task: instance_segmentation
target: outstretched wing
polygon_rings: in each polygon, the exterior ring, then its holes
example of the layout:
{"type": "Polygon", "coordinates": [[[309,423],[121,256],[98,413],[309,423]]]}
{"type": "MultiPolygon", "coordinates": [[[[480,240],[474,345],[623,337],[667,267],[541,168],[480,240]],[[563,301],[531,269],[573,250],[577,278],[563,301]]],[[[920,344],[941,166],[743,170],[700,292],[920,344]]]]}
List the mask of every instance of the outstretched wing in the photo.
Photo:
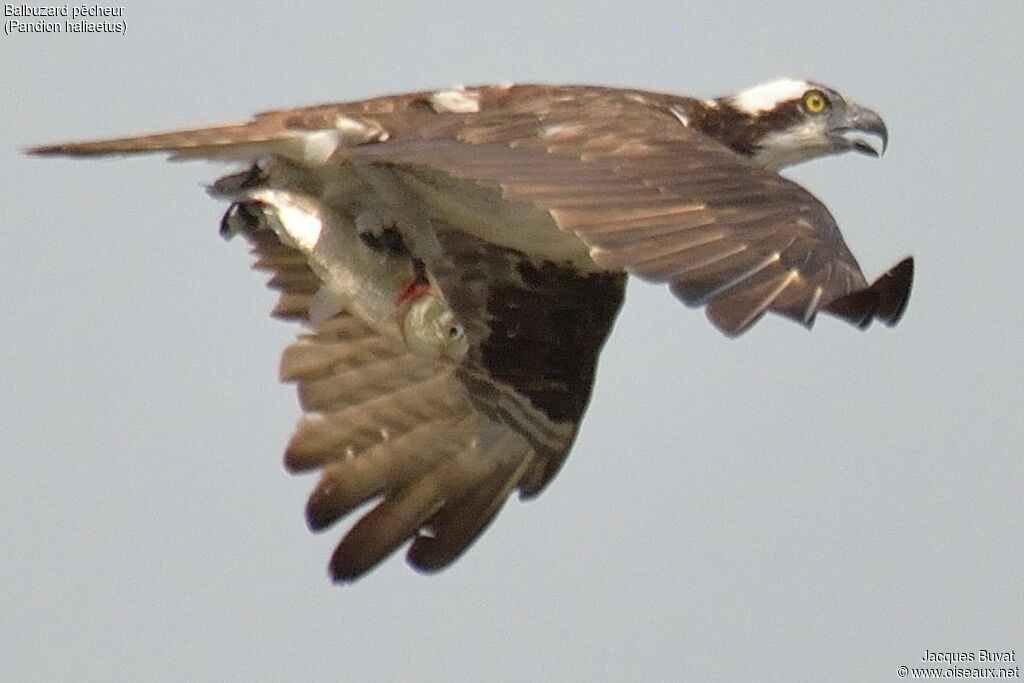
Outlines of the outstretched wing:
{"type": "MultiPolygon", "coordinates": [[[[439,123],[406,129],[386,116],[373,119],[392,134],[387,142],[353,148],[349,157],[397,165],[409,186],[426,202],[450,212],[458,196],[451,177],[500,190],[503,201],[528,203],[544,211],[557,227],[580,237],[596,265],[609,270],[624,270],[651,281],[664,282],[689,306],[707,305],[709,318],[728,334],[740,334],[769,309],[809,325],[821,309],[863,325],[876,316],[891,324],[898,320],[909,294],[913,266],[906,261],[870,287],[825,205],[797,184],[757,165],[683,124],[670,96],[611,90],[565,91],[554,88],[542,98],[511,90],[501,96],[487,91],[497,102],[482,98],[478,114],[441,117],[439,123]],[[841,307],[830,304],[852,293],[869,290],[873,294],[846,299],[841,307]]],[[[497,242],[501,235],[484,235],[497,242]]]]}
{"type": "MultiPolygon", "coordinates": [[[[401,343],[380,336],[354,317],[342,312],[296,340],[283,353],[281,380],[296,382],[303,412],[286,450],[286,465],[293,471],[321,470],[320,480],[307,505],[307,520],[314,531],[326,528],[368,501],[377,501],[344,535],[329,564],[335,581],[354,580],[412,538],[407,560],[420,570],[431,571],[446,567],[473,542],[517,487],[523,496],[535,494],[550,480],[567,454],[590,395],[598,353],[622,301],[624,276],[580,276],[570,271],[529,265],[523,257],[438,226],[447,253],[436,276],[466,326],[471,351],[459,366],[409,353],[401,343]]],[[[273,231],[255,226],[242,234],[253,244],[257,268],[273,272],[269,285],[282,292],[274,315],[309,322],[309,306],[321,283],[299,252],[281,243],[273,231]]]]}
{"type": "Polygon", "coordinates": [[[650,281],[665,282],[688,306],[706,305],[709,318],[726,333],[739,334],[770,310],[809,325],[822,309],[863,326],[876,317],[891,325],[898,321],[909,296],[914,267],[908,258],[869,286],[827,208],[800,186],[758,166],[689,127],[680,112],[680,97],[636,91],[589,87],[523,85],[411,94],[262,114],[249,123],[121,140],[49,146],[32,151],[45,154],[99,154],[165,150],[185,157],[250,158],[274,153],[307,164],[388,164],[435,214],[487,241],[546,259],[567,254],[558,232],[578,239],[593,268],[628,271],[650,281]]]}

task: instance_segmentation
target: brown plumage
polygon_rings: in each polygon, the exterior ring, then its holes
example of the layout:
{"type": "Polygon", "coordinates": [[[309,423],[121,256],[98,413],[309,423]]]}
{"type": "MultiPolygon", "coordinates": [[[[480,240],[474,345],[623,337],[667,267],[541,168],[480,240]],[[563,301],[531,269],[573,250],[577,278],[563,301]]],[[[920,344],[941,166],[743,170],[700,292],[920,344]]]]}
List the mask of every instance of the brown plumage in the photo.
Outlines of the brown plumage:
{"type": "Polygon", "coordinates": [[[239,232],[252,244],[256,268],[271,272],[269,286],[282,292],[273,315],[303,322],[312,328],[284,351],[280,378],[296,383],[303,414],[286,449],[286,465],[293,471],[320,470],[320,479],[306,506],[310,528],[323,530],[369,501],[377,501],[344,535],[329,565],[336,581],[358,578],[411,538],[408,559],[417,568],[432,572],[450,564],[476,539],[515,489],[526,497],[540,492],[564,463],[589,400],[599,353],[623,300],[626,273],[666,284],[686,305],[704,306],[711,321],[728,335],[742,334],[769,310],[810,327],[821,310],[863,327],[875,319],[894,325],[905,310],[913,277],[913,261],[906,259],[869,285],[828,210],[806,190],[777,174],[777,166],[848,149],[875,153],[866,142],[842,137],[851,130],[887,135],[880,118],[821,85],[786,81],[743,97],[706,100],[633,90],[583,86],[494,86],[408,94],[259,114],[252,121],[113,140],[47,145],[28,150],[31,154],[80,156],[166,152],[176,157],[233,160],[250,164],[250,170],[218,181],[214,193],[236,200],[221,226],[226,236],[239,232]],[[323,289],[332,289],[329,266],[311,270],[303,245],[329,231],[377,224],[384,232],[362,232],[361,250],[415,273],[451,307],[469,344],[464,357],[425,356],[344,309],[324,319],[313,313],[323,289]],[[287,218],[285,209],[308,205],[330,221],[287,218]],[[822,112],[807,110],[800,97],[805,86],[828,104],[822,112]],[[270,190],[259,207],[247,200],[253,188],[270,190]],[[275,191],[303,201],[274,205],[275,191]]]}

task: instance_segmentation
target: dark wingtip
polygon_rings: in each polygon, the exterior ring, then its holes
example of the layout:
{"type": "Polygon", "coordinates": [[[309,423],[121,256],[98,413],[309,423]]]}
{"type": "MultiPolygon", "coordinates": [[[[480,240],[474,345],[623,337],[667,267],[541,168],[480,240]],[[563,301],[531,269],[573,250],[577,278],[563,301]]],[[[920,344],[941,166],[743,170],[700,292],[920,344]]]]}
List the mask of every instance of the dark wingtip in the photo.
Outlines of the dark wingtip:
{"type": "Polygon", "coordinates": [[[909,256],[878,278],[867,288],[841,297],[829,303],[823,310],[844,319],[861,328],[865,328],[876,318],[889,326],[894,326],[900,320],[906,309],[911,294],[914,271],[914,260],[909,256]]]}
{"type": "Polygon", "coordinates": [[[359,578],[370,567],[358,567],[351,565],[341,553],[335,551],[330,561],[328,568],[328,573],[332,583],[339,585],[352,582],[359,578]]]}
{"type": "Polygon", "coordinates": [[[895,325],[902,317],[909,302],[914,274],[914,262],[912,257],[908,257],[877,279],[871,288],[878,292],[880,301],[876,317],[890,326],[895,325]]]}
{"type": "Polygon", "coordinates": [[[371,522],[374,518],[372,511],[351,528],[337,545],[329,561],[328,570],[331,581],[336,584],[350,583],[360,578],[383,562],[405,538],[404,536],[394,537],[381,535],[371,522]]]}
{"type": "Polygon", "coordinates": [[[331,495],[318,487],[309,497],[305,510],[305,515],[307,526],[311,531],[318,532],[328,528],[341,518],[349,510],[339,509],[331,495]]]}

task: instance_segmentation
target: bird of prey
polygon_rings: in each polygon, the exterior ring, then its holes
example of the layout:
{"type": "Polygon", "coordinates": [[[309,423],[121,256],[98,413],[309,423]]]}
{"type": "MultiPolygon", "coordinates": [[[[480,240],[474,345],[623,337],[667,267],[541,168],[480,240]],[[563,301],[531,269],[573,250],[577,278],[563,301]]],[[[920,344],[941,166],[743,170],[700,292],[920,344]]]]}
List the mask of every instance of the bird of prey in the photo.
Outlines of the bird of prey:
{"type": "Polygon", "coordinates": [[[879,157],[888,133],[881,117],[820,83],[782,79],[725,97],[704,99],[630,89],[573,85],[491,85],[419,92],[257,114],[251,121],[125,138],[40,146],[27,151],[37,155],[93,156],[164,152],[175,158],[236,162],[241,168],[211,185],[211,194],[232,202],[220,225],[223,235],[245,237],[280,297],[273,314],[308,326],[282,355],[280,378],[296,383],[303,413],[285,450],[290,471],[321,470],[305,511],[311,529],[322,530],[370,500],[374,503],[343,536],[329,564],[334,581],[353,581],[409,541],[407,560],[421,572],[443,569],[468,548],[515,490],[525,499],[540,493],[564,463],[589,400],[599,354],[623,300],[627,274],[666,284],[688,306],[703,306],[712,323],[728,335],[739,335],[769,311],[810,327],[822,310],[864,328],[875,318],[891,326],[899,320],[909,297],[914,265],[909,257],[869,284],[826,207],[803,188],[777,174],[786,165],[851,150],[879,157]]]}

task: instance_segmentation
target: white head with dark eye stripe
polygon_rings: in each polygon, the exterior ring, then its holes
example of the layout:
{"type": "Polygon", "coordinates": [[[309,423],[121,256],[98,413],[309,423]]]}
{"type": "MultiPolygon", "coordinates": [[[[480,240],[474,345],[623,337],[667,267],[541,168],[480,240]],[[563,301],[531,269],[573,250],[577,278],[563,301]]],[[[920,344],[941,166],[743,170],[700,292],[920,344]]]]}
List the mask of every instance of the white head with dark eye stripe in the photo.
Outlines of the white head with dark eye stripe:
{"type": "Polygon", "coordinates": [[[746,120],[734,130],[745,131],[739,145],[725,139],[726,144],[750,156],[762,166],[775,170],[821,156],[852,150],[878,157],[884,152],[887,141],[887,130],[880,116],[874,112],[848,101],[835,90],[813,82],[785,79],[752,87],[737,94],[714,101],[722,115],[746,120]],[[878,137],[880,150],[864,139],[864,134],[878,137]]]}

